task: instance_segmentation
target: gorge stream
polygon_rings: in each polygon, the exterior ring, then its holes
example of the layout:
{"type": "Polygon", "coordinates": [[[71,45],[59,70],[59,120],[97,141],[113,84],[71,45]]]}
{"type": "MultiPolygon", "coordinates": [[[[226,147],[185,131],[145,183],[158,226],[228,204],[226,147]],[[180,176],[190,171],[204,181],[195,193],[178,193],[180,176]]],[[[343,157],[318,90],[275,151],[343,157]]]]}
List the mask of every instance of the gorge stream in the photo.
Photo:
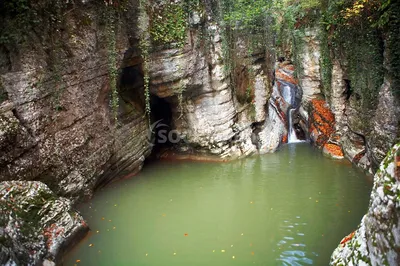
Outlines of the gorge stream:
{"type": "Polygon", "coordinates": [[[354,231],[367,209],[372,182],[364,173],[347,162],[333,160],[322,156],[320,152],[306,143],[283,145],[278,152],[225,163],[213,163],[182,161],[159,161],[150,163],[135,177],[114,183],[98,192],[90,202],[84,204],[79,208],[92,229],[89,235],[64,257],[63,265],[172,265],[176,266],[203,265],[328,265],[332,252],[344,236],[354,231]]]}

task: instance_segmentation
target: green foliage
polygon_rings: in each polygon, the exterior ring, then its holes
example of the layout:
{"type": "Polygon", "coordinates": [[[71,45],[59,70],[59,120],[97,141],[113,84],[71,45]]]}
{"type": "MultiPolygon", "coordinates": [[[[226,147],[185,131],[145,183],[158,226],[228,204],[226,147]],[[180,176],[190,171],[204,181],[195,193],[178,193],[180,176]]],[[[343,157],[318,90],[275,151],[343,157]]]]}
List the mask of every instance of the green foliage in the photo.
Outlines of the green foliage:
{"type": "Polygon", "coordinates": [[[53,45],[57,40],[56,36],[65,28],[65,15],[67,11],[73,8],[73,4],[63,0],[45,1],[21,0],[4,0],[4,2],[0,4],[0,23],[2,26],[0,29],[0,45],[6,45],[9,49],[16,48],[17,45],[26,44],[35,45],[35,43],[28,43],[34,40],[37,42],[37,38],[44,43],[53,45]]]}
{"type": "Polygon", "coordinates": [[[320,33],[320,47],[321,57],[320,61],[321,67],[320,69],[321,73],[321,78],[323,94],[326,96],[329,96],[331,92],[332,72],[333,65],[330,53],[330,47],[328,43],[328,37],[329,39],[328,33],[324,30],[323,29],[320,33]]]}
{"type": "Polygon", "coordinates": [[[321,22],[325,31],[323,34],[322,53],[322,62],[324,87],[329,86],[326,81],[330,81],[329,70],[324,68],[331,67],[329,51],[331,51],[333,56],[337,59],[342,61],[347,77],[351,82],[351,90],[360,97],[359,107],[365,110],[370,110],[376,104],[378,92],[383,81],[384,68],[383,67],[383,46],[382,33],[377,26],[377,22],[380,21],[379,11],[381,4],[380,0],[373,1],[361,0],[350,0],[340,1],[327,1],[323,10],[323,14],[321,22]]]}
{"type": "Polygon", "coordinates": [[[184,10],[182,4],[178,3],[168,3],[152,12],[151,15],[150,32],[152,40],[155,44],[170,44],[175,43],[178,47],[182,47],[184,45],[186,38],[186,33],[188,25],[188,14],[184,10]]]}
{"type": "Polygon", "coordinates": [[[261,30],[264,25],[264,21],[266,13],[270,10],[272,1],[262,0],[256,0],[252,1],[244,0],[223,0],[222,3],[223,15],[223,19],[226,23],[228,25],[234,28],[238,26],[255,31],[261,30]]]}
{"type": "Polygon", "coordinates": [[[400,1],[394,1],[386,0],[380,9],[381,13],[377,26],[381,28],[385,32],[387,52],[388,64],[388,70],[392,80],[392,84],[393,92],[397,97],[400,101],[400,19],[399,15],[400,9],[400,1]]]}
{"type": "Polygon", "coordinates": [[[0,81],[0,104],[8,99],[8,95],[3,86],[2,83],[1,78],[0,81]]]}
{"type": "Polygon", "coordinates": [[[150,92],[149,87],[150,79],[149,72],[150,58],[149,53],[151,46],[149,28],[149,18],[147,12],[148,4],[146,0],[140,0],[139,5],[139,47],[143,60],[144,85],[145,103],[145,112],[148,118],[149,126],[150,124],[151,105],[150,102],[150,92]]]}

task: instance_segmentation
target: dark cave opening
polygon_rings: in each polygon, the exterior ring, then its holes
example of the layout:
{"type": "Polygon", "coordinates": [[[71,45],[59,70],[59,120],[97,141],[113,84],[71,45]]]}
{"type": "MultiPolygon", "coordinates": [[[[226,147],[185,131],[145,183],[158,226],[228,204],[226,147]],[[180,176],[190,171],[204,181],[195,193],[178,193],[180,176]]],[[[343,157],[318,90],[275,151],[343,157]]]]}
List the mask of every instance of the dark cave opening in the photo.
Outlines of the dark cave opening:
{"type": "Polygon", "coordinates": [[[301,123],[297,123],[293,124],[293,127],[297,137],[300,140],[307,140],[307,138],[306,134],[303,129],[301,125],[299,124],[301,123]]]}
{"type": "Polygon", "coordinates": [[[150,95],[151,121],[150,129],[152,131],[150,140],[153,146],[152,151],[152,157],[156,157],[163,149],[170,148],[180,140],[176,133],[173,129],[171,125],[172,121],[172,112],[170,104],[166,98],[161,98],[155,95],[150,95]]]}

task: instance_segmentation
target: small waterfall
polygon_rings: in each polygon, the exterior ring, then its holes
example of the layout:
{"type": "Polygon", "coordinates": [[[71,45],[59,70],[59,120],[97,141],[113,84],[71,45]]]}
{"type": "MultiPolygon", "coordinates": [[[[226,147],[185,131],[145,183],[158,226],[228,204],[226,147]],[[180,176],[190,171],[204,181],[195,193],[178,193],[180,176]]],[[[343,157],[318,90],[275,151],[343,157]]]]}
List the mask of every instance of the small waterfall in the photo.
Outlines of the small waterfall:
{"type": "Polygon", "coordinates": [[[293,113],[295,110],[296,109],[291,109],[289,110],[288,125],[288,143],[296,143],[301,142],[303,141],[298,139],[295,131],[293,126],[292,117],[293,113]]]}

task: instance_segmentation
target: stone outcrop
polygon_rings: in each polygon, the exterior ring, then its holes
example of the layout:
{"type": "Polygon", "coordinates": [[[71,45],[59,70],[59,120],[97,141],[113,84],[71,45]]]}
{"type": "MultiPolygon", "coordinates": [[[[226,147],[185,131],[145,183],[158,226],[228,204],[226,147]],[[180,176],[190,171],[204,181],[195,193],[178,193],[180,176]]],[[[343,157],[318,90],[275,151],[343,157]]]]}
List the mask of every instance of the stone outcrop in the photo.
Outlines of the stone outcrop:
{"type": "Polygon", "coordinates": [[[319,33],[320,33],[318,28],[309,28],[305,30],[304,35],[299,44],[295,55],[300,65],[299,84],[303,91],[303,101],[308,102],[316,97],[320,96],[322,84],[321,83],[321,69],[320,65],[321,57],[320,48],[319,33]]]}
{"type": "Polygon", "coordinates": [[[151,53],[150,76],[150,85],[152,94],[165,99],[169,103],[172,113],[171,129],[177,131],[183,141],[176,147],[183,152],[194,152],[200,154],[211,154],[226,158],[237,158],[257,153],[260,141],[259,132],[254,133],[254,124],[260,124],[262,128],[267,118],[267,112],[265,104],[269,93],[269,80],[264,70],[266,65],[255,62],[264,56],[261,51],[252,55],[247,55],[246,40],[240,40],[236,46],[234,63],[239,70],[238,77],[234,77],[225,70],[232,63],[222,60],[223,56],[222,37],[219,28],[211,21],[203,21],[204,26],[211,36],[208,49],[199,48],[197,44],[202,42],[199,30],[192,30],[183,49],[156,49],[157,52],[151,53]],[[237,88],[232,87],[233,79],[237,82],[237,88]],[[252,77],[247,73],[251,71],[252,77]]]}
{"type": "Polygon", "coordinates": [[[83,236],[89,229],[82,217],[71,208],[72,202],[66,198],[58,197],[43,183],[34,181],[6,181],[0,183],[0,265],[39,265],[43,260],[46,265],[55,265],[56,260],[59,259],[60,253],[66,246],[73,244],[83,236]]]}
{"type": "MultiPolygon", "coordinates": [[[[297,58],[301,64],[299,82],[304,94],[302,106],[305,111],[300,113],[304,121],[308,121],[310,138],[317,146],[322,148],[325,154],[335,158],[341,158],[345,157],[361,168],[373,173],[375,169],[383,159],[386,153],[399,136],[399,125],[400,113],[398,100],[393,94],[393,86],[387,69],[385,73],[385,79],[379,91],[378,102],[377,106],[372,106],[367,110],[361,108],[360,95],[352,94],[351,89],[351,82],[347,77],[345,61],[337,58],[331,58],[331,68],[323,71],[331,73],[330,86],[321,90],[322,84],[322,63],[320,43],[318,39],[320,30],[310,28],[305,30],[305,35],[300,41],[297,58]],[[320,100],[322,104],[316,104],[320,100]],[[330,115],[321,115],[325,113],[330,115]]],[[[385,62],[388,62],[387,51],[385,52],[385,62]]]]}
{"type": "MultiPolygon", "coordinates": [[[[148,126],[138,99],[119,98],[118,123],[115,123],[110,104],[111,96],[105,29],[100,23],[94,6],[89,3],[81,8],[86,16],[92,18],[89,24],[82,26],[79,17],[68,17],[70,36],[63,39],[66,48],[57,50],[58,62],[47,63],[47,56],[44,50],[46,46],[34,47],[21,46],[18,57],[12,57],[9,68],[13,71],[1,71],[0,76],[1,83],[8,96],[8,100],[0,104],[0,181],[9,180],[37,180],[46,183],[55,193],[74,199],[90,196],[95,187],[125,173],[133,173],[139,171],[145,158],[150,152],[150,147],[146,141],[148,126]]],[[[127,37],[126,29],[122,28],[117,33],[118,44],[116,57],[117,67],[122,67],[123,56],[130,46],[127,37]]]]}
{"type": "Polygon", "coordinates": [[[301,100],[302,100],[302,92],[294,75],[295,66],[291,62],[287,61],[278,63],[275,69],[275,80],[271,96],[268,102],[269,106],[269,119],[267,120],[265,129],[262,133],[262,144],[261,149],[270,152],[274,152],[281,143],[286,143],[290,142],[290,134],[293,134],[292,138],[297,139],[297,133],[294,128],[294,123],[295,119],[298,114],[301,100]],[[289,132],[291,128],[293,132],[289,132]]]}
{"type": "Polygon", "coordinates": [[[400,249],[400,215],[399,211],[400,205],[400,155],[400,143],[391,148],[386,158],[382,162],[374,178],[374,183],[369,208],[367,214],[363,217],[360,225],[356,231],[344,238],[333,253],[330,264],[333,265],[355,265],[359,266],[366,265],[400,265],[400,259],[398,250],[400,249]]]}

